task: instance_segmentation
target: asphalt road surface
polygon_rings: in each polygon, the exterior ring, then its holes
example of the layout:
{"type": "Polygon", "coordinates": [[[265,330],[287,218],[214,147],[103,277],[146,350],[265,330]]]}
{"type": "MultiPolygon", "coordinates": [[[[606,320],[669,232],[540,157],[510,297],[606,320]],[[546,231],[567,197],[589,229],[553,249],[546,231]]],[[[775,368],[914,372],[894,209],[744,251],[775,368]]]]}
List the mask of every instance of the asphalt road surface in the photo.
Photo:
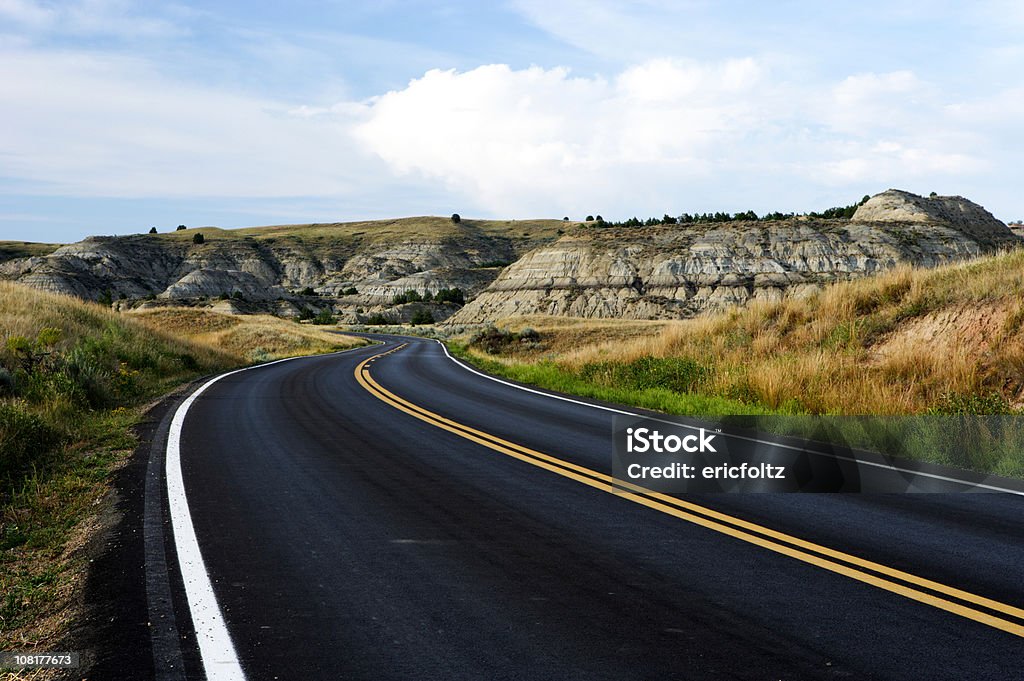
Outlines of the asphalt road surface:
{"type": "MultiPolygon", "coordinates": [[[[386,337],[384,344],[339,354],[286,361],[225,376],[208,387],[179,415],[180,437],[169,413],[157,432],[145,495],[145,614],[118,619],[123,630],[110,640],[145,639],[145,659],[120,678],[303,679],[1024,679],[1024,497],[1007,494],[719,494],[674,496],[610,490],[612,411],[521,389],[476,374],[451,359],[436,341],[386,337]],[[167,428],[178,445],[163,462],[167,428]]],[[[117,657],[101,654],[94,679],[113,672],[117,657]]]]}

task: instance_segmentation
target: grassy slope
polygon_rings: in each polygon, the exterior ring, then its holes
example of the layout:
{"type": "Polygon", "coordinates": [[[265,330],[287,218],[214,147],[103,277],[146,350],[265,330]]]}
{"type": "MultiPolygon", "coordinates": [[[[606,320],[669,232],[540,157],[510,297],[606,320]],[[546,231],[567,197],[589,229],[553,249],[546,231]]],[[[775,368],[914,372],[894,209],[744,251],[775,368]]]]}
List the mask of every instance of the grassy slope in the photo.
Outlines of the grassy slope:
{"type": "Polygon", "coordinates": [[[131,312],[130,316],[149,327],[200,343],[205,346],[216,347],[235,354],[248,361],[264,361],[288,356],[329,352],[366,344],[363,340],[331,333],[324,327],[300,324],[269,315],[228,315],[205,309],[187,308],[159,308],[131,312]]]}
{"type": "Polygon", "coordinates": [[[483,351],[481,344],[468,345],[463,337],[448,343],[453,352],[486,370],[515,380],[562,392],[669,413],[714,415],[737,414],[763,414],[772,412],[764,406],[691,390],[695,375],[689,361],[679,362],[674,358],[633,365],[629,362],[617,363],[604,358],[575,367],[566,366],[564,357],[580,349],[597,346],[616,348],[626,347],[640,339],[657,337],[673,326],[674,322],[530,316],[498,320],[497,327],[514,330],[509,342],[496,353],[483,351]],[[514,331],[536,330],[540,335],[540,342],[523,342],[514,331]]]}
{"type": "Polygon", "coordinates": [[[516,220],[482,220],[464,219],[456,225],[449,218],[423,216],[394,219],[352,222],[266,226],[226,230],[214,227],[203,227],[165,233],[158,236],[168,239],[191,239],[195,233],[202,232],[206,237],[227,238],[253,238],[259,240],[286,237],[297,237],[307,240],[336,240],[345,241],[363,238],[375,242],[386,242],[420,238],[431,239],[462,236],[475,233],[491,236],[502,236],[512,238],[554,238],[560,230],[565,230],[580,223],[548,219],[516,220]]]}
{"type": "Polygon", "coordinates": [[[4,343],[13,336],[36,339],[43,328],[60,329],[59,341],[47,348],[43,366],[30,373],[15,370],[21,363],[5,347],[2,364],[15,371],[16,395],[0,396],[0,595],[0,649],[16,649],[57,644],[67,624],[71,598],[80,583],[89,517],[100,509],[108,491],[108,475],[129,455],[134,443],[129,431],[140,415],[142,403],[200,375],[237,366],[240,361],[228,353],[173,338],[123,318],[101,306],[0,281],[0,326],[4,343]]]}
{"type": "MultiPolygon", "coordinates": [[[[648,328],[624,325],[615,338],[607,338],[609,325],[548,319],[504,320],[513,330],[532,325],[542,333],[540,344],[511,343],[495,357],[470,347],[469,357],[504,375],[547,387],[675,413],[714,415],[763,413],[853,415],[1018,414],[1024,403],[1024,249],[931,270],[898,269],[876,277],[834,285],[807,299],[764,304],[648,328]]],[[[1005,448],[984,461],[950,461],[1010,475],[1024,474],[1024,457],[1005,448]]]]}
{"type": "Polygon", "coordinates": [[[970,397],[985,398],[987,407],[1005,410],[1024,405],[1024,250],[928,270],[901,268],[875,277],[837,284],[807,299],[753,305],[725,313],[653,325],[534,318],[502,321],[516,329],[532,325],[542,332],[542,345],[503,353],[505,363],[532,363],[545,360],[572,374],[599,363],[626,364],[643,357],[688,359],[708,369],[707,376],[693,390],[710,395],[728,397],[763,408],[827,414],[911,414],[942,410],[970,397]]]}
{"type": "Polygon", "coordinates": [[[0,364],[14,370],[17,395],[0,396],[0,650],[56,649],[75,615],[74,595],[79,590],[86,559],[84,549],[97,527],[96,519],[108,505],[110,475],[127,459],[136,443],[130,431],[143,413],[145,403],[194,378],[249,363],[253,358],[313,353],[352,345],[350,340],[280,320],[249,319],[239,320],[214,313],[152,313],[137,319],[77,299],[38,291],[8,282],[0,282],[0,349],[11,336],[36,339],[45,327],[60,329],[60,337],[32,375],[17,369],[21,364],[10,350],[0,350],[0,364]],[[213,333],[214,345],[190,340],[213,333]],[[228,329],[225,335],[216,335],[219,325],[228,329]]]}
{"type": "Polygon", "coordinates": [[[672,325],[658,335],[620,344],[598,344],[564,353],[560,364],[572,370],[594,361],[629,361],[645,355],[688,358],[711,369],[700,391],[734,397],[774,409],[792,405],[799,411],[834,414],[912,414],[954,410],[974,399],[978,409],[1001,411],[1020,405],[1024,383],[1024,249],[1010,253],[930,270],[903,268],[872,278],[835,285],[812,297],[760,305],[672,325]]]}
{"type": "Polygon", "coordinates": [[[37,256],[45,256],[60,248],[58,244],[39,243],[19,241],[0,241],[0,263],[7,260],[37,256]]]}

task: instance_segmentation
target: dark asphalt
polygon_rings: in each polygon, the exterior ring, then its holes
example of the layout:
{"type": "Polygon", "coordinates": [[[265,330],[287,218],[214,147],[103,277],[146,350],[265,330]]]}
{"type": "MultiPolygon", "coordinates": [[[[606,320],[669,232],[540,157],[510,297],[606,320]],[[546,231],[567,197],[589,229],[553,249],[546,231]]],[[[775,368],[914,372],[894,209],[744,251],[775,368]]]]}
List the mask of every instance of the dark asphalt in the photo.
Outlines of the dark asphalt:
{"type": "MultiPolygon", "coordinates": [[[[250,679],[1021,679],[1024,639],[713,531],[513,459],[401,412],[368,393],[352,376],[357,363],[383,350],[379,347],[286,362],[225,377],[205,392],[190,409],[182,437],[184,479],[200,547],[244,671],[250,679]]],[[[1024,605],[1024,498],[996,494],[840,495],[687,495],[687,499],[714,509],[1018,607],[1024,605]]],[[[439,343],[402,338],[410,345],[371,364],[373,380],[397,395],[453,420],[595,470],[610,472],[612,414],[522,391],[472,374],[448,359],[439,343]]],[[[171,579],[179,630],[190,631],[179,577],[171,579]]],[[[190,678],[202,678],[192,650],[187,636],[182,644],[190,678]]]]}

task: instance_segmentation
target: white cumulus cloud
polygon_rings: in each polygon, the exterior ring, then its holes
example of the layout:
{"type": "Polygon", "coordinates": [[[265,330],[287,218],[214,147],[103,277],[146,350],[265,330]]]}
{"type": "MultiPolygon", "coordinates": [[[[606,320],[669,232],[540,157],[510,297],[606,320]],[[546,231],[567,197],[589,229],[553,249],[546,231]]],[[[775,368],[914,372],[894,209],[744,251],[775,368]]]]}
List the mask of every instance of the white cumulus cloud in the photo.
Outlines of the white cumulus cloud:
{"type": "MultiPolygon", "coordinates": [[[[855,196],[890,186],[959,186],[966,192],[997,164],[998,153],[973,117],[981,104],[962,103],[909,70],[854,74],[832,83],[797,83],[753,57],[712,62],[662,58],[631,65],[612,77],[581,77],[564,68],[512,69],[505,65],[488,65],[463,72],[432,70],[402,88],[368,100],[353,133],[364,148],[382,158],[394,172],[436,182],[490,213],[511,215],[579,212],[613,205],[623,212],[733,206],[747,200],[763,209],[776,208],[771,199],[782,189],[795,201],[819,201],[821,196],[855,196]]],[[[1003,101],[1004,112],[988,114],[1003,122],[1018,108],[1003,101]]],[[[1003,99],[1017,100],[1017,92],[1010,89],[1003,99]]]]}
{"type": "Polygon", "coordinates": [[[399,173],[415,173],[438,180],[496,211],[508,211],[557,206],[559,202],[575,207],[649,194],[652,187],[703,175],[738,155],[741,141],[764,118],[765,106],[779,107],[778,96],[764,87],[764,69],[751,58],[709,64],[663,59],[632,66],[613,78],[577,77],[564,68],[514,70],[504,65],[487,65],[465,72],[433,70],[403,88],[369,100],[366,121],[356,126],[354,135],[399,173]]]}

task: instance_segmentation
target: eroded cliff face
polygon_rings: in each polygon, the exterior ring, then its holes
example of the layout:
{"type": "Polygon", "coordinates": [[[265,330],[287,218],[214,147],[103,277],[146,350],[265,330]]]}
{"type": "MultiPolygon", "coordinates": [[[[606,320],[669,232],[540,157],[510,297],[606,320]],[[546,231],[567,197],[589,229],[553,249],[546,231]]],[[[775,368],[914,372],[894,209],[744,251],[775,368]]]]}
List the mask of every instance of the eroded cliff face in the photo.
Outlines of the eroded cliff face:
{"type": "Polygon", "coordinates": [[[115,300],[149,298],[180,300],[237,296],[248,301],[275,301],[288,298],[309,287],[322,296],[341,296],[343,291],[355,287],[359,294],[345,297],[353,304],[370,305],[389,302],[396,294],[412,289],[421,293],[456,287],[471,295],[489,285],[501,270],[493,262],[509,263],[533,245],[528,239],[515,240],[499,236],[477,234],[467,227],[464,234],[430,239],[411,237],[406,240],[320,239],[315,242],[301,238],[234,238],[227,232],[207,238],[201,245],[184,238],[173,239],[143,235],[119,237],[94,237],[59,248],[48,256],[17,259],[0,263],[0,276],[43,289],[95,300],[110,294],[115,300]]]}
{"type": "Polygon", "coordinates": [[[834,281],[870,275],[904,263],[927,268],[1020,244],[1020,239],[983,208],[960,197],[922,197],[890,189],[864,203],[851,220],[816,220],[804,218],[774,222],[736,222],[713,225],[671,225],[641,228],[593,228],[562,237],[556,243],[536,249],[503,271],[499,277],[450,320],[457,323],[483,323],[511,316],[538,314],[639,319],[678,318],[758,300],[807,295],[834,281]]]}

